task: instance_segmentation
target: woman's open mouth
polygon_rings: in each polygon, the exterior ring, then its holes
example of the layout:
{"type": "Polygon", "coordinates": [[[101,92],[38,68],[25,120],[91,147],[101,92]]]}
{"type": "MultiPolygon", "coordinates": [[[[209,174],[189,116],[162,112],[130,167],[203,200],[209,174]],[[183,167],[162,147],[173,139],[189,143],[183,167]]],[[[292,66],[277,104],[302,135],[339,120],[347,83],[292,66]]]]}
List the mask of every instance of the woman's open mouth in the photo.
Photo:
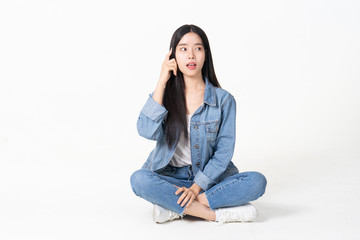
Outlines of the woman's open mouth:
{"type": "Polygon", "coordinates": [[[192,70],[196,68],[196,64],[193,62],[191,62],[186,65],[188,69],[192,70]]]}

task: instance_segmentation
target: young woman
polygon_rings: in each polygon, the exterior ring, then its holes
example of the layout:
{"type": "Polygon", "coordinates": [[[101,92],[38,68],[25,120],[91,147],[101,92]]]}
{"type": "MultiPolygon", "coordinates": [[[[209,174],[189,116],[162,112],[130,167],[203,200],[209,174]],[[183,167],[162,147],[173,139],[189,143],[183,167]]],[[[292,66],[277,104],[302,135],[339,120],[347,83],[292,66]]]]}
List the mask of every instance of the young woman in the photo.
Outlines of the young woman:
{"type": "Polygon", "coordinates": [[[249,203],[263,195],[267,183],[265,177],[257,172],[246,172],[240,173],[231,160],[233,155],[235,143],[236,105],[234,97],[228,92],[221,89],[215,73],[209,43],[206,35],[203,30],[194,25],[184,25],[177,29],[173,34],[170,45],[170,50],[166,56],[161,69],[161,73],[154,92],[149,97],[141,111],[137,123],[138,133],[148,139],[157,141],[156,146],[141,169],[132,174],[131,181],[132,188],[135,194],[154,204],[153,218],[155,222],[160,223],[179,218],[186,214],[216,222],[253,221],[257,215],[256,209],[249,203]]]}

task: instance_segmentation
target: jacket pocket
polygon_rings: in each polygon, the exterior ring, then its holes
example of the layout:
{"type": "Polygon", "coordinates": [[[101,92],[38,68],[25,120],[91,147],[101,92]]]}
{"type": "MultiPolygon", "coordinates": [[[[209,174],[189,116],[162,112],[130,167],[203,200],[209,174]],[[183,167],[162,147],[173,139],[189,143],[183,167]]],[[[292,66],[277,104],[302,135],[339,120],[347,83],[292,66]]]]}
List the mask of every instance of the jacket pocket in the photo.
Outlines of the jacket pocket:
{"type": "Polygon", "coordinates": [[[206,127],[206,137],[208,142],[215,142],[217,137],[217,135],[219,128],[219,123],[210,123],[212,124],[207,124],[206,127]]]}

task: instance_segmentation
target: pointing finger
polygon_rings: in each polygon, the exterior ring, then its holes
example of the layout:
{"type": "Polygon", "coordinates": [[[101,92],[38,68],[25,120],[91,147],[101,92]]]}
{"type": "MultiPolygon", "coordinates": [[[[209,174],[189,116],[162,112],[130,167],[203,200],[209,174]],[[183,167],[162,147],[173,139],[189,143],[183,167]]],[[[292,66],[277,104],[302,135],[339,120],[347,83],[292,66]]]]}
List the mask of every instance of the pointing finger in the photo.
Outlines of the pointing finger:
{"type": "Polygon", "coordinates": [[[173,71],[173,72],[176,77],[177,73],[177,65],[175,60],[175,71],[173,71]]]}
{"type": "Polygon", "coordinates": [[[178,190],[174,193],[177,195],[180,193],[184,191],[184,189],[182,188],[178,188],[178,190]]]}
{"type": "Polygon", "coordinates": [[[169,60],[172,53],[172,47],[167,54],[166,56],[166,60],[169,60]]]}

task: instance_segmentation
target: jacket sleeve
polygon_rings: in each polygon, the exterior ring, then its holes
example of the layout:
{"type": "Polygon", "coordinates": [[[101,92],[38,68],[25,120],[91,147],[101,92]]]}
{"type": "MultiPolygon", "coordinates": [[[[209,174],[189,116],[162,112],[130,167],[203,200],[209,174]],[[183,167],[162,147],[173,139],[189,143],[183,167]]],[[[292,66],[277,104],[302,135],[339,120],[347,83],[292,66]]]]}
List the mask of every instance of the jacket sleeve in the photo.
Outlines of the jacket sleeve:
{"type": "Polygon", "coordinates": [[[164,133],[163,124],[167,116],[168,112],[165,107],[156,102],[152,97],[153,94],[150,94],[148,99],[142,109],[140,113],[139,117],[137,121],[137,128],[139,135],[145,138],[152,140],[159,140],[164,133]]]}
{"type": "Polygon", "coordinates": [[[221,110],[221,122],[214,149],[214,153],[204,168],[203,171],[199,170],[196,175],[194,180],[203,190],[207,190],[213,186],[217,181],[221,175],[227,168],[233,156],[235,146],[236,130],[236,102],[233,96],[229,94],[229,96],[222,105],[221,110]]]}

